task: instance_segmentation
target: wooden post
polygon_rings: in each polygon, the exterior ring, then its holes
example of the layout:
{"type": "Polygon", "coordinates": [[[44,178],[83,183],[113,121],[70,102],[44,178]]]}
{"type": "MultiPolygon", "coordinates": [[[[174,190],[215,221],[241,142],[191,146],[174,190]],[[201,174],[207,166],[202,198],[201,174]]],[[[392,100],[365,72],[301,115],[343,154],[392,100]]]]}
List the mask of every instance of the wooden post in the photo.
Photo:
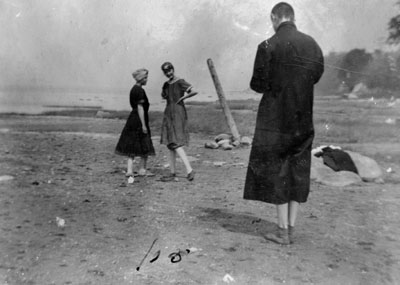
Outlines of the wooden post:
{"type": "Polygon", "coordinates": [[[232,115],[228,105],[227,104],[224,93],[212,60],[208,58],[207,63],[210,71],[216,90],[219,100],[221,106],[225,115],[225,117],[230,128],[234,141],[238,141],[240,140],[240,136],[235,123],[232,115]]]}

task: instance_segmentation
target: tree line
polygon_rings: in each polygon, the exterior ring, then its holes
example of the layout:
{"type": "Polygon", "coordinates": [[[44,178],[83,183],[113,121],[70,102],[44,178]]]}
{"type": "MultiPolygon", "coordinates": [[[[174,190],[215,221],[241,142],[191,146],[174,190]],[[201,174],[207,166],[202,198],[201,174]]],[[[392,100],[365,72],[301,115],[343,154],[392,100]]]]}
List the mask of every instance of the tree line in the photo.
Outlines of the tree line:
{"type": "MultiPolygon", "coordinates": [[[[332,52],[325,56],[325,73],[318,86],[319,90],[325,92],[351,92],[357,84],[362,83],[368,88],[372,90],[378,90],[377,95],[386,96],[392,96],[400,98],[400,88],[400,50],[394,51],[388,51],[376,50],[373,52],[368,52],[364,49],[354,49],[347,52],[332,52]]],[[[390,19],[388,23],[388,33],[387,42],[389,46],[395,47],[399,47],[400,43],[400,14],[390,19]]],[[[400,0],[396,3],[400,8],[400,0]]]]}

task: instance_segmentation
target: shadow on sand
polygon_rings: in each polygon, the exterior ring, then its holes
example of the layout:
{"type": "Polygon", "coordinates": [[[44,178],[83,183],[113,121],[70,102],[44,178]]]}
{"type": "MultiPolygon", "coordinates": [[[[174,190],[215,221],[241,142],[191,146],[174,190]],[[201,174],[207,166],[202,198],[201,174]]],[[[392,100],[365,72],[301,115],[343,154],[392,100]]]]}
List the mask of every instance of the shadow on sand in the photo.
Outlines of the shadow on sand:
{"type": "Polygon", "coordinates": [[[205,214],[197,217],[200,220],[209,223],[217,223],[218,225],[231,232],[241,233],[254,236],[261,237],[265,236],[268,233],[275,231],[276,227],[276,224],[266,220],[253,216],[240,213],[236,213],[227,209],[205,208],[201,207],[200,210],[205,214]]]}

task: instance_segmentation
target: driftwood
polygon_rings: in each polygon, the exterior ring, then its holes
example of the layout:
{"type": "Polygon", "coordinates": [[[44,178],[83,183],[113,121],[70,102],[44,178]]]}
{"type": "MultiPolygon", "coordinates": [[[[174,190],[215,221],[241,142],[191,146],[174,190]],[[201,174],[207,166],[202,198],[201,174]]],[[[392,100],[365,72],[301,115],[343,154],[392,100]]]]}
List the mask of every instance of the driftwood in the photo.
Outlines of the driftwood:
{"type": "Polygon", "coordinates": [[[207,63],[210,71],[216,90],[219,100],[229,127],[231,131],[233,137],[235,141],[239,141],[240,140],[240,136],[234,120],[228,105],[226,101],[223,89],[218,77],[216,70],[213,63],[211,59],[207,59],[207,63]]]}

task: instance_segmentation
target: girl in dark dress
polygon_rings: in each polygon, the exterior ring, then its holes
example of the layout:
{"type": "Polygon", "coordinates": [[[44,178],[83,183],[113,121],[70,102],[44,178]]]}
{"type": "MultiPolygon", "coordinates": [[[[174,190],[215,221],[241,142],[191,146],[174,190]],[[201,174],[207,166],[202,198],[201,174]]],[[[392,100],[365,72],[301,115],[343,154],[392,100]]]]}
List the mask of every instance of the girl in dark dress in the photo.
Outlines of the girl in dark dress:
{"type": "Polygon", "coordinates": [[[191,85],[183,79],[176,77],[174,73],[174,68],[172,64],[166,61],[161,68],[165,75],[169,80],[164,83],[162,90],[162,98],[166,100],[167,104],[164,113],[161,134],[161,144],[167,145],[170,152],[170,168],[171,172],[170,176],[164,177],[161,179],[164,181],[171,181],[175,179],[176,173],[176,153],[181,158],[185,166],[187,173],[187,179],[191,182],[194,178],[194,171],[191,166],[187,156],[183,148],[184,145],[188,145],[189,139],[189,135],[187,127],[187,115],[184,103],[184,100],[198,94],[193,89],[191,85]]]}
{"type": "Polygon", "coordinates": [[[147,170],[147,159],[149,155],[155,155],[154,147],[153,147],[149,125],[148,111],[150,105],[145,92],[142,86],[146,85],[148,76],[148,70],[144,69],[139,69],[131,74],[136,81],[136,83],[132,88],[130,92],[130,103],[132,110],[128,118],[124,128],[121,134],[115,150],[116,153],[128,157],[127,169],[126,176],[133,176],[133,159],[137,156],[141,157],[138,175],[141,176],[150,176],[154,175],[147,170]]]}

